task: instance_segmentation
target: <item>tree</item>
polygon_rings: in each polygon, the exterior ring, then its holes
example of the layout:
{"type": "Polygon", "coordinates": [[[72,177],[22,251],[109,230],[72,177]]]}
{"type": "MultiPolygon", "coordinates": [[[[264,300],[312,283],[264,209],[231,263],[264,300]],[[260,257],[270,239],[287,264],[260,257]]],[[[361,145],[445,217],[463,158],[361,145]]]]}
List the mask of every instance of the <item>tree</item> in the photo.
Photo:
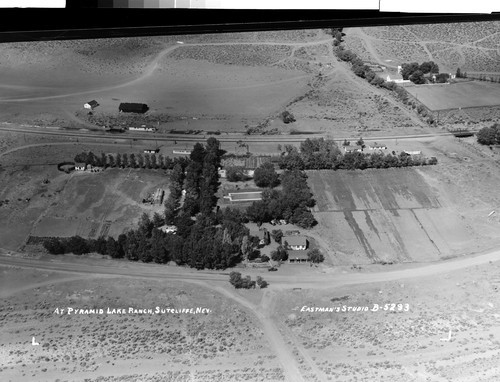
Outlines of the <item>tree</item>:
{"type": "Polygon", "coordinates": [[[268,187],[275,188],[279,183],[279,176],[276,172],[272,163],[266,162],[257,168],[254,173],[254,178],[255,184],[259,187],[268,187]]]}
{"type": "Polygon", "coordinates": [[[485,127],[478,131],[476,135],[478,143],[485,145],[492,145],[496,143],[497,141],[496,139],[497,129],[493,127],[485,127]]]}
{"type": "Polygon", "coordinates": [[[145,153],[147,154],[144,154],[144,166],[145,168],[149,169],[151,168],[151,164],[150,157],[149,153],[145,153]]]}
{"type": "Polygon", "coordinates": [[[264,280],[263,279],[261,276],[257,276],[256,280],[256,284],[262,289],[267,287],[268,285],[268,283],[264,280]]]}
{"type": "Polygon", "coordinates": [[[107,238],[106,245],[106,253],[112,258],[120,258],[121,253],[120,252],[120,247],[118,243],[114,238],[110,236],[110,237],[107,238]]]}
{"type": "Polygon", "coordinates": [[[126,154],[125,152],[122,156],[122,166],[125,168],[129,167],[129,160],[127,152],[126,154]]]}
{"type": "Polygon", "coordinates": [[[317,248],[315,248],[308,251],[307,255],[309,259],[312,263],[319,263],[323,262],[325,258],[324,257],[320,250],[317,248]]]}
{"type": "Polygon", "coordinates": [[[137,157],[137,164],[139,168],[144,168],[144,161],[143,157],[141,153],[138,153],[136,159],[137,157]]]}
{"type": "Polygon", "coordinates": [[[424,73],[422,71],[418,70],[414,71],[409,77],[410,81],[416,84],[424,84],[426,81],[424,77],[424,73]]]}
{"type": "Polygon", "coordinates": [[[44,241],[43,244],[44,248],[51,254],[63,254],[65,253],[65,249],[61,242],[58,238],[51,238],[49,239],[44,241]]]}
{"type": "Polygon", "coordinates": [[[109,154],[108,157],[109,160],[108,161],[110,167],[115,167],[115,163],[114,156],[111,154],[109,154]]]}
{"type": "Polygon", "coordinates": [[[278,261],[278,262],[287,260],[288,258],[288,254],[284,247],[280,245],[277,249],[271,252],[271,259],[274,261],[278,261]]]}
{"type": "Polygon", "coordinates": [[[283,234],[282,230],[272,230],[271,235],[275,241],[277,243],[281,243],[281,240],[283,236],[283,234]]]}
{"type": "Polygon", "coordinates": [[[244,180],[246,178],[243,172],[243,168],[241,167],[236,166],[226,167],[226,177],[228,181],[232,182],[236,182],[244,180]]]}
{"type": "Polygon", "coordinates": [[[101,154],[100,165],[106,168],[107,166],[107,160],[106,155],[103,151],[101,154]]]}
{"type": "Polygon", "coordinates": [[[151,154],[150,159],[151,164],[151,168],[156,169],[159,167],[157,162],[157,158],[155,154],[153,154],[155,153],[151,154]]]}
{"type": "Polygon", "coordinates": [[[164,220],[158,212],[155,212],[153,215],[152,222],[154,227],[157,228],[163,225],[164,224],[164,220]]]}
{"type": "Polygon", "coordinates": [[[287,124],[295,122],[296,120],[293,114],[286,110],[281,113],[281,118],[284,123],[287,124]]]}
{"type": "Polygon", "coordinates": [[[408,80],[411,75],[418,70],[419,70],[419,66],[417,62],[412,62],[414,63],[404,63],[401,65],[402,69],[401,70],[401,74],[404,80],[408,80]]]}
{"type": "Polygon", "coordinates": [[[357,140],[356,145],[361,146],[363,149],[365,146],[364,141],[361,136],[358,141],[357,140]]]}
{"type": "Polygon", "coordinates": [[[461,78],[462,76],[462,74],[460,68],[457,68],[456,74],[456,78],[461,78]]]}
{"type": "Polygon", "coordinates": [[[135,154],[132,153],[130,156],[129,163],[130,161],[130,167],[135,168],[137,168],[137,163],[135,154]]]}
{"type": "Polygon", "coordinates": [[[242,276],[240,272],[233,271],[231,272],[230,273],[230,282],[234,287],[238,289],[241,288],[242,284],[242,276]]]}
{"type": "Polygon", "coordinates": [[[120,153],[117,153],[116,158],[116,167],[122,167],[122,158],[120,153]]]}

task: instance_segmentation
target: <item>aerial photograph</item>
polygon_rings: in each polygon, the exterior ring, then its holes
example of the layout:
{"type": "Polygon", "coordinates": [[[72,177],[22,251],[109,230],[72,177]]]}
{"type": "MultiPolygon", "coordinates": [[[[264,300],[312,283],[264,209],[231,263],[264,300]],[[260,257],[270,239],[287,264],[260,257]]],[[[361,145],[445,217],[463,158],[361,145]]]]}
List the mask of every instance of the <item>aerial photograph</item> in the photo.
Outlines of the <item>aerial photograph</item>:
{"type": "Polygon", "coordinates": [[[467,22],[245,32],[0,43],[0,381],[159,382],[329,382],[500,382],[500,21],[467,22]]]}

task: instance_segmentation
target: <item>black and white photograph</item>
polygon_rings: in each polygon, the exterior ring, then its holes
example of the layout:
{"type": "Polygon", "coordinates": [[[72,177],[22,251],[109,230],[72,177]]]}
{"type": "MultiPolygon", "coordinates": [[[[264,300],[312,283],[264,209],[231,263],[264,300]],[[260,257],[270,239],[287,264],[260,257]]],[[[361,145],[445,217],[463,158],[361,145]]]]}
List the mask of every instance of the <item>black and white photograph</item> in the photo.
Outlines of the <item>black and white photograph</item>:
{"type": "Polygon", "coordinates": [[[277,24],[268,30],[222,31],[67,39],[63,37],[0,42],[0,381],[157,382],[378,382],[500,382],[500,20],[451,20],[425,23],[378,22],[291,29],[277,24]]]}

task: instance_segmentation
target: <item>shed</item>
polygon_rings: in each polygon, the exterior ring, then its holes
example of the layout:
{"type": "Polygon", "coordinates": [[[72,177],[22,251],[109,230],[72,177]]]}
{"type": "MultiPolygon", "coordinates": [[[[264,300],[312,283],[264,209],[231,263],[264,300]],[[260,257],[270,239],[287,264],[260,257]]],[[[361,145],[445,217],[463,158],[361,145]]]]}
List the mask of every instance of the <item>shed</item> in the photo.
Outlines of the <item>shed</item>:
{"type": "Polygon", "coordinates": [[[84,104],[84,108],[87,109],[93,110],[95,108],[99,106],[99,104],[95,99],[84,104]]]}
{"type": "Polygon", "coordinates": [[[282,238],[282,243],[285,243],[285,249],[290,250],[296,251],[303,250],[307,249],[308,242],[305,236],[286,236],[282,238]]]}
{"type": "Polygon", "coordinates": [[[139,103],[120,103],[119,108],[119,112],[123,112],[144,113],[148,111],[149,107],[145,104],[139,103]]]}
{"type": "Polygon", "coordinates": [[[308,251],[304,250],[293,250],[288,252],[288,262],[291,263],[306,263],[310,261],[308,255],[308,251]]]}

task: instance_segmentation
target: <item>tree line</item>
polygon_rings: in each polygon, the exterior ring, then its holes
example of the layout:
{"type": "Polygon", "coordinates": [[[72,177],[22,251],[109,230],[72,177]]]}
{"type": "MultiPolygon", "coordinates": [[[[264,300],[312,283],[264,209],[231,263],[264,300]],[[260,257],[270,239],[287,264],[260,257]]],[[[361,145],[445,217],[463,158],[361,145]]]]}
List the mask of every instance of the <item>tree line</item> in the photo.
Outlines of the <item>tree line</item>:
{"type": "Polygon", "coordinates": [[[85,165],[89,165],[107,168],[111,167],[122,168],[139,168],[172,170],[176,164],[180,164],[185,167],[188,161],[188,158],[182,157],[171,158],[167,156],[146,153],[124,153],[108,154],[102,153],[99,155],[94,154],[92,151],[79,153],[74,157],[74,161],[78,163],[84,163],[85,165]]]}
{"type": "Polygon", "coordinates": [[[279,166],[283,169],[292,170],[313,170],[330,169],[335,170],[342,169],[353,170],[357,169],[403,167],[430,165],[438,164],[435,157],[428,158],[409,155],[403,152],[398,155],[394,152],[385,154],[378,151],[372,153],[356,152],[358,151],[342,153],[336,142],[330,139],[318,138],[308,139],[300,144],[300,150],[294,146],[288,145],[284,146],[287,154],[280,158],[279,166]]]}
{"type": "Polygon", "coordinates": [[[476,135],[477,138],[477,142],[483,145],[489,145],[500,144],[500,124],[496,123],[489,127],[485,127],[478,131],[476,135]]]}

